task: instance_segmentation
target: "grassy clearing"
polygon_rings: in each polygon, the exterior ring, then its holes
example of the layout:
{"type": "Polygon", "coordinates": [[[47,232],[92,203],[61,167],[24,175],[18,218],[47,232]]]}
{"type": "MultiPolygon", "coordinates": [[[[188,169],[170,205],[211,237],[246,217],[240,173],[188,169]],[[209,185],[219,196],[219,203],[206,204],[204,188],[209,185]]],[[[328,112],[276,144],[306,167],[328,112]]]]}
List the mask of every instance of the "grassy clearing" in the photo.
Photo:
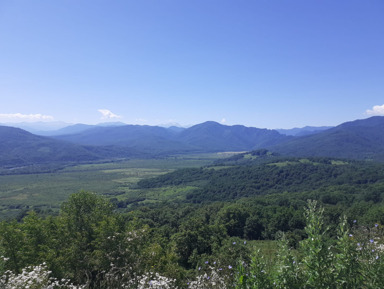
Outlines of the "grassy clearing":
{"type": "Polygon", "coordinates": [[[259,156],[250,154],[245,154],[244,157],[244,159],[248,159],[253,160],[259,158],[259,156]]]}
{"type": "Polygon", "coordinates": [[[165,201],[169,199],[176,200],[178,199],[181,200],[185,199],[186,194],[191,191],[195,189],[196,189],[196,187],[190,186],[174,186],[172,187],[164,187],[153,189],[146,191],[145,190],[144,196],[146,200],[143,202],[150,202],[165,201]]]}
{"type": "Polygon", "coordinates": [[[348,165],[349,163],[345,161],[337,160],[333,160],[331,161],[332,165],[348,165]]]}

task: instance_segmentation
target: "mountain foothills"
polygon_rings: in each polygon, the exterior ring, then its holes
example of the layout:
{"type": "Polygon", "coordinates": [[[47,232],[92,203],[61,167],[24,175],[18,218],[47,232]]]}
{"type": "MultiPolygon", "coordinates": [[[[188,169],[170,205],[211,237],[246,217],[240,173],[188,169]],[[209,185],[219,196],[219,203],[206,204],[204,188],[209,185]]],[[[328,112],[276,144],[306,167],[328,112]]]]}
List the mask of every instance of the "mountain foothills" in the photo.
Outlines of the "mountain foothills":
{"type": "MultiPolygon", "coordinates": [[[[41,165],[47,166],[100,161],[126,158],[159,157],[175,154],[219,152],[227,151],[238,152],[265,149],[287,156],[319,156],[384,161],[384,117],[373,117],[367,119],[348,122],[332,128],[303,128],[304,136],[296,136],[283,134],[275,130],[262,129],[238,125],[228,126],[211,121],[199,124],[185,129],[174,127],[167,128],[155,126],[126,125],[100,126],[77,125],[57,130],[57,135],[49,137],[35,135],[24,130],[12,127],[0,126],[0,168],[11,168],[34,165],[35,167],[41,165]]],[[[295,130],[296,135],[301,134],[295,130]]]]}
{"type": "MultiPolygon", "coordinates": [[[[188,186],[196,188],[186,195],[186,199],[195,203],[223,201],[231,201],[263,195],[275,195],[283,192],[291,196],[296,193],[300,193],[307,198],[312,195],[312,198],[317,199],[315,192],[320,195],[326,191],[330,192],[334,191],[336,187],[341,186],[351,194],[355,193],[356,187],[360,187],[358,192],[362,195],[367,192],[366,188],[374,184],[381,184],[384,177],[383,165],[379,163],[319,157],[302,158],[294,157],[283,157],[265,150],[259,150],[235,155],[227,159],[220,159],[210,166],[198,168],[185,168],[153,178],[141,180],[138,184],[139,188],[146,189],[153,189],[170,186],[188,186]]],[[[332,198],[327,194],[325,198],[332,198]]],[[[323,202],[334,202],[328,200],[323,202]]]]}

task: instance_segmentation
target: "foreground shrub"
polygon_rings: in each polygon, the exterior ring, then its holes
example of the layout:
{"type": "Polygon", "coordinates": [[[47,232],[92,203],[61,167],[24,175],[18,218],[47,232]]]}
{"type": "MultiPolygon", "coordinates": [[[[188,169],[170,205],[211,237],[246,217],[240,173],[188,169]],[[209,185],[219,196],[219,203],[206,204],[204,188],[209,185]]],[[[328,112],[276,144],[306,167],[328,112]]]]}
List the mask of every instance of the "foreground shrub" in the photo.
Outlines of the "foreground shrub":
{"type": "Polygon", "coordinates": [[[306,222],[305,237],[294,249],[282,233],[276,254],[266,255],[259,250],[255,250],[245,241],[237,237],[227,238],[219,231],[216,235],[208,230],[210,226],[200,228],[197,223],[189,225],[196,230],[191,233],[186,228],[167,246],[167,239],[150,228],[135,221],[126,222],[113,212],[105,200],[85,193],[80,193],[69,200],[60,216],[53,218],[42,219],[33,214],[28,215],[22,223],[12,222],[0,222],[0,289],[21,288],[49,289],[60,288],[169,289],[267,289],[371,289],[384,288],[384,259],[383,228],[378,223],[370,228],[361,226],[354,220],[349,227],[346,217],[342,218],[332,239],[324,220],[323,209],[318,207],[316,201],[309,201],[305,213],[306,222]],[[184,257],[176,252],[192,249],[191,257],[185,259],[189,266],[197,265],[189,269],[179,266],[184,257]],[[196,244],[193,232],[199,230],[203,233],[196,244]]]}
{"type": "Polygon", "coordinates": [[[384,288],[384,281],[382,277],[384,273],[382,234],[378,224],[371,230],[361,227],[356,227],[349,229],[345,217],[341,220],[337,234],[337,239],[332,241],[327,235],[328,228],[324,226],[323,209],[317,207],[316,201],[309,201],[305,214],[307,222],[305,230],[308,238],[300,242],[299,250],[294,250],[288,247],[288,242],[282,237],[276,259],[272,262],[264,258],[259,252],[255,252],[249,264],[240,263],[238,268],[234,287],[238,289],[266,289],[271,288],[290,289],[301,288],[316,289],[333,288],[337,289],[384,288]]]}
{"type": "Polygon", "coordinates": [[[67,289],[82,289],[86,287],[82,286],[76,286],[70,283],[70,281],[65,279],[59,280],[51,276],[51,271],[49,271],[45,263],[37,266],[31,266],[23,269],[21,273],[17,274],[10,271],[6,271],[0,279],[0,288],[9,289],[54,289],[58,288],[67,289]]]}

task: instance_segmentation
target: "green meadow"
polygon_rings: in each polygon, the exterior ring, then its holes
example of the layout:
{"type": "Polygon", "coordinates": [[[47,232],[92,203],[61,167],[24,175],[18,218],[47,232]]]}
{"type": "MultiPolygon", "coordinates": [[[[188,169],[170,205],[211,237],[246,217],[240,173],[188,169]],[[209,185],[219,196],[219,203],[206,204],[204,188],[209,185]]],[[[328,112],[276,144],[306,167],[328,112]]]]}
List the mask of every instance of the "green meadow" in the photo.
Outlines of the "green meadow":
{"type": "Polygon", "coordinates": [[[179,168],[203,166],[209,164],[214,160],[224,156],[217,154],[203,154],[197,155],[176,156],[162,159],[136,159],[117,162],[71,166],[53,173],[26,174],[14,175],[0,175],[0,219],[16,217],[26,211],[33,209],[41,210],[58,211],[62,202],[66,201],[71,194],[84,190],[97,193],[118,200],[125,200],[133,202],[145,198],[145,202],[155,202],[174,197],[179,198],[185,195],[193,187],[185,187],[178,189],[174,187],[167,189],[163,188],[156,190],[145,191],[136,189],[136,184],[139,180],[167,173],[179,168]]]}

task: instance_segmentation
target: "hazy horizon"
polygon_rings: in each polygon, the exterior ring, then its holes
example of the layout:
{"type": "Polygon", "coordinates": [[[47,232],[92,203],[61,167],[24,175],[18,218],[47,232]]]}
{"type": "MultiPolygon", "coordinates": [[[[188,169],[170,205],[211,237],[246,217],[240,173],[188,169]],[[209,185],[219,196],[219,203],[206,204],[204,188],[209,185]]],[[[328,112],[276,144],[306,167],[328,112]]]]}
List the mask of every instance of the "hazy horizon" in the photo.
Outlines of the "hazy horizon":
{"type": "Polygon", "coordinates": [[[71,126],[81,125],[98,126],[108,126],[131,125],[153,126],[166,127],[166,128],[171,127],[187,128],[207,122],[215,122],[227,126],[234,126],[238,125],[247,127],[251,127],[263,129],[276,130],[290,130],[310,128],[329,128],[337,126],[349,121],[362,120],[360,119],[353,119],[332,126],[322,125],[314,126],[310,125],[306,125],[298,127],[280,128],[282,127],[271,128],[251,126],[248,126],[240,123],[232,124],[221,123],[213,120],[207,120],[200,123],[195,123],[186,125],[182,125],[178,123],[166,123],[150,125],[146,124],[124,123],[126,122],[112,121],[101,122],[90,124],[92,123],[70,123],[62,121],[34,121],[4,122],[0,122],[0,125],[15,127],[24,129],[28,128],[32,131],[37,131],[41,130],[41,132],[46,131],[54,131],[71,126]]]}

